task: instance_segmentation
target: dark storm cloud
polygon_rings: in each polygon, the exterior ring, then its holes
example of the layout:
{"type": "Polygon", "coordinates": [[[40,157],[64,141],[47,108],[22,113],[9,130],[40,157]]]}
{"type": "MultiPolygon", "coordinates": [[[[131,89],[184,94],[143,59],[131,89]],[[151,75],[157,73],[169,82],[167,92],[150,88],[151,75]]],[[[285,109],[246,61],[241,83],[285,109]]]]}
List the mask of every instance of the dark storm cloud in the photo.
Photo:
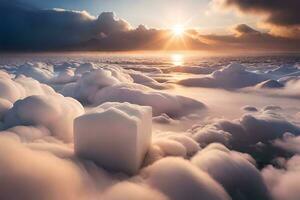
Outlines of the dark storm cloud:
{"type": "Polygon", "coordinates": [[[234,6],[238,7],[241,11],[246,12],[250,12],[266,14],[267,16],[267,22],[271,23],[275,25],[281,25],[285,26],[296,25],[300,25],[300,14],[299,10],[300,6],[300,1],[298,0],[224,0],[225,5],[230,6],[234,6]]]}
{"type": "Polygon", "coordinates": [[[0,3],[0,14],[1,24],[0,39],[1,49],[26,49],[29,47],[34,48],[52,48],[64,44],[69,44],[77,41],[84,36],[91,34],[94,21],[90,16],[83,12],[77,12],[57,10],[44,10],[42,11],[23,4],[6,1],[0,3]]]}
{"type": "Polygon", "coordinates": [[[61,48],[80,43],[102,34],[103,36],[117,32],[125,31],[129,30],[130,26],[126,21],[120,19],[116,19],[113,13],[108,12],[106,13],[102,13],[97,19],[84,11],[71,11],[60,9],[44,10],[40,10],[15,1],[7,1],[5,0],[0,3],[0,20],[1,24],[0,35],[0,45],[1,49],[51,49],[61,48]]]}

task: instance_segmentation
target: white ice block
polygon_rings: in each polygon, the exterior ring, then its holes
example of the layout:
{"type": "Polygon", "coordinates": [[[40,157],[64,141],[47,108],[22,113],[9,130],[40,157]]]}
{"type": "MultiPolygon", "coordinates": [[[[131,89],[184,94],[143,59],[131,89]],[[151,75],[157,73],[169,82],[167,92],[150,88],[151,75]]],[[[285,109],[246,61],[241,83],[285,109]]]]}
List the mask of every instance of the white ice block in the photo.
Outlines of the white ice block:
{"type": "Polygon", "coordinates": [[[151,107],[141,106],[125,103],[105,103],[95,109],[91,112],[75,119],[74,124],[74,136],[75,152],[80,156],[87,159],[93,160],[94,162],[108,170],[125,172],[129,174],[133,174],[137,172],[142,164],[143,161],[151,142],[152,122],[152,111],[151,107]]]}

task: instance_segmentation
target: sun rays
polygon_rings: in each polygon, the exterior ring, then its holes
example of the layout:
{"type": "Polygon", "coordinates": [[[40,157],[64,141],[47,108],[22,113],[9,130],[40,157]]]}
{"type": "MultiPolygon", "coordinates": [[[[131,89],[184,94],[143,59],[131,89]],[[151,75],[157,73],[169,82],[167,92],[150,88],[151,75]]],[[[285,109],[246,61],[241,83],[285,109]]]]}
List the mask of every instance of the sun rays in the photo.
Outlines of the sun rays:
{"type": "Polygon", "coordinates": [[[187,35],[185,26],[180,24],[176,24],[178,25],[174,25],[170,30],[169,28],[169,39],[166,43],[164,47],[164,50],[166,50],[170,48],[170,47],[181,48],[187,49],[188,48],[186,43],[185,39],[187,35]]]}

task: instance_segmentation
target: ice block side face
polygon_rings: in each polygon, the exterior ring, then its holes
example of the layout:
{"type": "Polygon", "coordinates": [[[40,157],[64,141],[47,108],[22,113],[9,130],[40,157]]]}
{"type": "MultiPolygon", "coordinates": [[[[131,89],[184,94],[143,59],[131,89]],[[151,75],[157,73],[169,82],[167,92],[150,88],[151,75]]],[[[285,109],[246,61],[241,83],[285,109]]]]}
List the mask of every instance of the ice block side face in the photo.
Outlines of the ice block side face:
{"type": "Polygon", "coordinates": [[[108,105],[100,106],[90,113],[76,118],[74,122],[74,145],[76,154],[83,158],[88,159],[109,170],[124,172],[129,174],[133,174],[137,172],[141,166],[150,144],[151,140],[151,135],[152,111],[150,107],[139,106],[126,103],[111,103],[108,105]]]}

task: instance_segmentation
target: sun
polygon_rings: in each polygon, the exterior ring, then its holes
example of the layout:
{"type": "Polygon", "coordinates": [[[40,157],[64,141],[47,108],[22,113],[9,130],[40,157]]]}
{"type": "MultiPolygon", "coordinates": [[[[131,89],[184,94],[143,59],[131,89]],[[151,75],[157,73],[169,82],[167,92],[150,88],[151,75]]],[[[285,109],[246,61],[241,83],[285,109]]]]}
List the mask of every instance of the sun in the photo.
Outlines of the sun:
{"type": "MultiPolygon", "coordinates": [[[[188,32],[190,32],[186,28],[185,24],[177,24],[168,29],[168,35],[169,39],[164,46],[163,49],[169,49],[169,47],[175,48],[176,49],[180,49],[184,47],[184,49],[188,49],[186,39],[188,39],[190,37],[188,32]]],[[[174,61],[177,63],[179,63],[180,62],[174,61]]],[[[174,59],[172,60],[178,60],[176,59],[178,58],[174,59]]]]}
{"type": "Polygon", "coordinates": [[[185,31],[184,27],[181,25],[175,25],[172,29],[174,35],[177,36],[182,36],[185,31]]]}

